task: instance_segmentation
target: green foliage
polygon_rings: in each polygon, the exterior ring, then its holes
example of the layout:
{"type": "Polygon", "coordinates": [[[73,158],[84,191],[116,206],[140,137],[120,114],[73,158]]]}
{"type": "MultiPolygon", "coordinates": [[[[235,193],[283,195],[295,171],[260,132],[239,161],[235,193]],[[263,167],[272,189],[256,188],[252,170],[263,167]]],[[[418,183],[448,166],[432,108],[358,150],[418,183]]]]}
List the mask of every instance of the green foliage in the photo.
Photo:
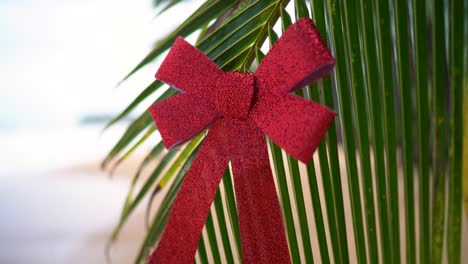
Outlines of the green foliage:
{"type": "MultiPolygon", "coordinates": [[[[332,0],[326,1],[249,0],[239,1],[207,0],[179,27],[156,43],[153,50],[126,76],[124,80],[168,50],[177,36],[199,35],[196,46],[225,71],[250,71],[265,55],[261,48],[266,40],[272,47],[278,38],[275,26],[279,21],[283,30],[300,17],[311,17],[336,58],[337,64],[331,76],[307,87],[297,95],[319,102],[335,110],[338,114],[310,164],[300,164],[269,140],[269,147],[293,263],[350,263],[401,263],[442,263],[445,250],[448,263],[460,263],[461,249],[463,137],[463,104],[467,86],[466,70],[468,18],[463,12],[468,9],[468,1],[429,0],[397,1],[332,0]]],[[[155,146],[144,159],[133,179],[119,222],[109,242],[115,241],[128,218],[145,197],[152,199],[163,189],[168,189],[154,214],[148,210],[149,227],[135,263],[142,263],[161,236],[174,199],[204,135],[200,135],[180,149],[166,152],[161,142],[154,142],[155,146]],[[140,179],[141,171],[152,164],[156,166],[147,179],[140,179]],[[142,187],[136,190],[139,180],[142,187]]],[[[232,175],[227,169],[206,224],[206,233],[200,241],[197,262],[206,263],[212,258],[215,262],[238,263],[241,257],[240,238],[232,175]]],[[[149,114],[145,112],[136,117],[103,161],[103,167],[113,162],[115,168],[156,131],[149,114]]],[[[159,89],[164,91],[156,101],[175,95],[176,91],[155,80],[107,125],[106,129],[132,113],[139,104],[159,89]]],[[[181,0],[162,0],[153,2],[162,12],[178,4],[181,0]]]]}

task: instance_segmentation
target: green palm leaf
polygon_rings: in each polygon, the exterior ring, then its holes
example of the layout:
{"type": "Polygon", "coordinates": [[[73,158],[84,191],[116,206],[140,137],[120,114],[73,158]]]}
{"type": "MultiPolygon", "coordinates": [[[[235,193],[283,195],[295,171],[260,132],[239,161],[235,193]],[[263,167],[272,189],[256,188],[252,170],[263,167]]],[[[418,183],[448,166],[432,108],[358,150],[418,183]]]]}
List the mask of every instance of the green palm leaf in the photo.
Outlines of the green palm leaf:
{"type": "Polygon", "coordinates": [[[217,0],[209,0],[204,4],[197,10],[183,23],[176,29],[171,33],[161,40],[156,43],[152,51],[128,74],[124,77],[123,81],[127,79],[137,71],[147,64],[152,61],[160,55],[165,51],[170,48],[175,39],[179,36],[185,37],[192,33],[201,28],[206,24],[217,17],[221,13],[235,2],[232,0],[227,1],[217,0]]]}

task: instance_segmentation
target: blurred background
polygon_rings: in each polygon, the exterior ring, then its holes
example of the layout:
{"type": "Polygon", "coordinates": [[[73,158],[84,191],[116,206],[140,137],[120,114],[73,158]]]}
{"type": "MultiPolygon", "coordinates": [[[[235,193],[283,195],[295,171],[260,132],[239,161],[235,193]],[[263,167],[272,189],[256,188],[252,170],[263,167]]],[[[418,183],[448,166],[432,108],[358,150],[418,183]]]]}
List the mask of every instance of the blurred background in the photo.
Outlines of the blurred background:
{"type": "MultiPolygon", "coordinates": [[[[118,86],[118,82],[147,54],[154,42],[181,22],[201,4],[200,0],[186,1],[157,18],[151,1],[105,0],[45,0],[41,1],[25,0],[0,0],[0,263],[105,263],[105,246],[111,231],[117,222],[139,155],[135,155],[116,171],[111,179],[108,172],[102,172],[98,166],[106,153],[121,135],[126,124],[121,124],[103,132],[103,126],[153,80],[158,61],[139,72],[128,81],[118,86]]],[[[110,253],[113,263],[131,263],[141,242],[145,227],[141,207],[124,229],[118,241],[112,248],[110,253]]],[[[148,102],[141,104],[143,108],[150,106],[148,102]]],[[[144,152],[149,148],[141,147],[144,152]]]]}

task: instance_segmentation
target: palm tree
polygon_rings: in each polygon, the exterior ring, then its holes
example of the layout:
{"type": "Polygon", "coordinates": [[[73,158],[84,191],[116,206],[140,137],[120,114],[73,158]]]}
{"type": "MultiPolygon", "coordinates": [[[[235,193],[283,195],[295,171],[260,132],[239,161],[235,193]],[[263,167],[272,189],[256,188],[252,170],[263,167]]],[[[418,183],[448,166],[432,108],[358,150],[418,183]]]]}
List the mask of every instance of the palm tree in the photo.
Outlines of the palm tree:
{"type": "MultiPolygon", "coordinates": [[[[157,42],[152,50],[124,79],[128,78],[169,49],[177,36],[199,35],[195,45],[225,71],[252,72],[278,37],[293,21],[303,17],[311,17],[337,60],[337,65],[329,78],[307,87],[300,95],[319,102],[335,110],[338,116],[309,164],[301,164],[270,142],[271,161],[277,184],[291,256],[293,263],[347,263],[351,262],[366,263],[440,263],[446,258],[449,263],[461,263],[461,242],[463,167],[468,178],[468,161],[463,159],[463,113],[464,97],[467,93],[468,29],[468,0],[415,0],[411,1],[313,0],[207,0],[191,16],[172,32],[157,42]]],[[[150,197],[150,203],[159,191],[165,189],[165,194],[155,213],[148,211],[149,227],[135,263],[143,262],[160,237],[179,187],[203,137],[199,136],[179,149],[164,153],[163,143],[158,141],[142,162],[134,177],[119,222],[110,240],[115,241],[128,218],[145,197],[150,197]],[[151,164],[157,164],[149,178],[140,179],[141,171],[151,164]],[[142,181],[142,188],[136,188],[137,181],[142,181]]],[[[199,245],[196,262],[238,263],[241,255],[239,231],[231,172],[227,170],[207,220],[204,233],[199,245]]],[[[133,120],[103,162],[103,166],[125,159],[157,130],[148,112],[143,112],[133,120]]],[[[176,91],[155,80],[139,94],[107,127],[127,117],[147,97],[157,92],[161,94],[156,102],[174,95],[176,91]]],[[[156,6],[164,11],[178,4],[181,0],[155,0],[156,6]]]]}

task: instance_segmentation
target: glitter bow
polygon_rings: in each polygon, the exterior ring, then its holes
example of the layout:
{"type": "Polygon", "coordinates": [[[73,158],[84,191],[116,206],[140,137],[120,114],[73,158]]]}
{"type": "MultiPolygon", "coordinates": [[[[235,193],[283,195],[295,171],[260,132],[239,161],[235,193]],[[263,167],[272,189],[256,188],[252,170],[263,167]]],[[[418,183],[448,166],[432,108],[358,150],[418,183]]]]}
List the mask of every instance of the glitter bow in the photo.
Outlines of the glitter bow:
{"type": "Polygon", "coordinates": [[[224,72],[204,54],[181,38],[177,39],[156,74],[156,78],[168,84],[182,93],[151,106],[150,110],[166,147],[170,149],[186,142],[207,128],[208,132],[191,166],[187,172],[170,214],[166,228],[156,249],[150,257],[149,263],[193,263],[203,227],[220,182],[229,162],[231,161],[239,219],[243,263],[291,263],[281,212],[273,178],[264,134],[299,161],[308,162],[335,116],[334,112],[325,107],[290,93],[320,78],[332,70],[335,61],[310,19],[301,19],[288,28],[262,61],[255,73],[224,72]]]}

